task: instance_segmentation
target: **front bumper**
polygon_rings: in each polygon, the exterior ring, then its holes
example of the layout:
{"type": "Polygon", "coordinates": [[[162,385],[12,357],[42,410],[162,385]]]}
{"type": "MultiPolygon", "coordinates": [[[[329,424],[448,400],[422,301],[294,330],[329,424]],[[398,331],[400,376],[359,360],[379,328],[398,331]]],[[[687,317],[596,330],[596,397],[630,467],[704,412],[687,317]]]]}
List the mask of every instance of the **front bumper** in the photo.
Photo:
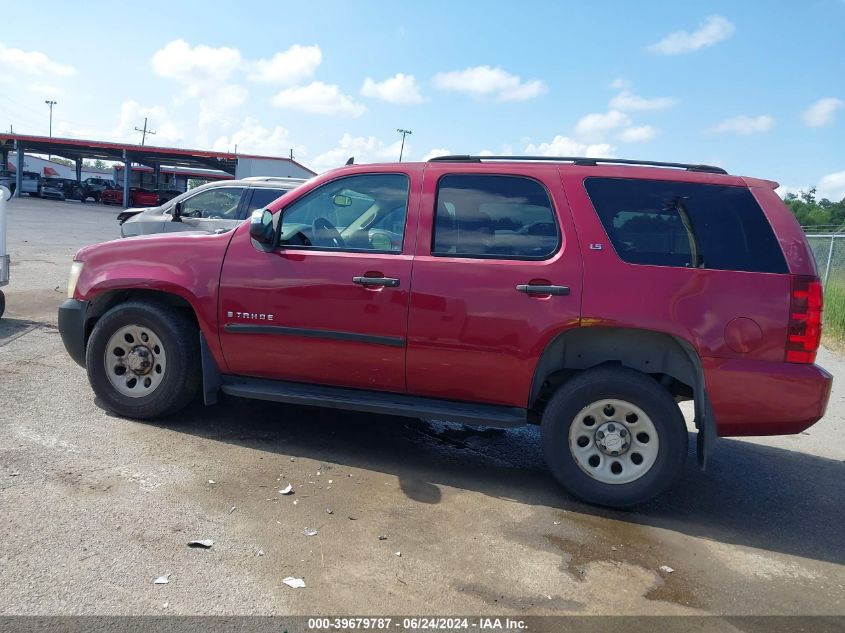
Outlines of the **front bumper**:
{"type": "Polygon", "coordinates": [[[702,359],[706,385],[719,436],[755,436],[796,434],[806,429],[822,418],[826,410],[833,381],[831,374],[817,365],[738,359],[702,359]]]}
{"type": "Polygon", "coordinates": [[[61,337],[67,351],[73,360],[81,366],[85,367],[86,343],[86,320],[90,302],[74,299],[68,299],[59,307],[58,316],[58,326],[61,337]]]}

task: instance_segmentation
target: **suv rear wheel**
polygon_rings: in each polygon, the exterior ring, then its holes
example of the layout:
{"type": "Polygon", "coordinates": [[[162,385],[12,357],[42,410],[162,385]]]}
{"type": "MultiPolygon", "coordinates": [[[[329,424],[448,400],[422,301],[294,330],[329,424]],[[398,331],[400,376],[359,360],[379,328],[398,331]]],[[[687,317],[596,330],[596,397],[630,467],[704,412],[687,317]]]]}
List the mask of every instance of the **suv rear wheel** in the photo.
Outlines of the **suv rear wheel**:
{"type": "Polygon", "coordinates": [[[185,407],[196,395],[200,386],[199,346],[197,328],[183,312],[157,304],[138,302],[130,302],[114,307],[98,321],[91,335],[86,352],[86,365],[90,382],[96,394],[108,408],[121,415],[132,418],[147,419],[169,415],[185,407]]]}
{"type": "Polygon", "coordinates": [[[679,474],[687,455],[687,429],[680,410],[670,393],[650,376],[627,368],[609,367],[585,371],[565,383],[550,400],[543,414],[541,432],[545,458],[554,475],[562,485],[574,495],[590,503],[623,508],[643,503],[662,493],[679,474]]]}

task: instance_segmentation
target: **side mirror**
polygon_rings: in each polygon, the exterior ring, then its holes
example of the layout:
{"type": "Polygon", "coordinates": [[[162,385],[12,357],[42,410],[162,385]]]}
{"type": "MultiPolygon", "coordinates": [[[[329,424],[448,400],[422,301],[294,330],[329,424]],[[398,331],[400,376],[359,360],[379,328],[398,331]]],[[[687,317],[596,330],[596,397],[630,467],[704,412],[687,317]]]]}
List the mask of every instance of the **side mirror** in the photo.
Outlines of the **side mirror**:
{"type": "Polygon", "coordinates": [[[337,194],[339,195],[333,196],[333,202],[335,206],[343,207],[347,207],[352,205],[352,200],[350,196],[337,194]]]}
{"type": "Polygon", "coordinates": [[[182,222],[181,218],[182,210],[182,202],[176,202],[173,208],[172,215],[172,222],[182,222]]]}
{"type": "Polygon", "coordinates": [[[249,227],[249,233],[254,246],[258,249],[267,252],[272,250],[275,236],[275,232],[273,224],[273,214],[269,211],[265,209],[256,209],[251,215],[249,227]]]}

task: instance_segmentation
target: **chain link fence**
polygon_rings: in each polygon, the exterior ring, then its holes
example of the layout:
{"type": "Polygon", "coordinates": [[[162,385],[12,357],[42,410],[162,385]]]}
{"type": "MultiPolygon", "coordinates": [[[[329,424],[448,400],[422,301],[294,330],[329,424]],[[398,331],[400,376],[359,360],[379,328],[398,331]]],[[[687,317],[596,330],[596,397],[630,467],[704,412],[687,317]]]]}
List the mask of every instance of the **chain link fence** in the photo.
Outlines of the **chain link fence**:
{"type": "Polygon", "coordinates": [[[824,286],[824,336],[840,340],[845,340],[845,233],[817,233],[807,235],[808,242],[815,257],[820,276],[824,286]]]}

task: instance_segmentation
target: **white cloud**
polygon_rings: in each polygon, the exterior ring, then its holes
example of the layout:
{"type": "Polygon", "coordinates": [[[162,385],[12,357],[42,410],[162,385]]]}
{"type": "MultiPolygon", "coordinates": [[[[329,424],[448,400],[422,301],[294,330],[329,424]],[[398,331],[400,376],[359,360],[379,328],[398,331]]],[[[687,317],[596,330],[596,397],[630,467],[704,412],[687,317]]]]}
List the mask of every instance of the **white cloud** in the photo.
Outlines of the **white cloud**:
{"type": "Polygon", "coordinates": [[[697,30],[690,32],[682,30],[671,33],[658,42],[648,47],[649,50],[666,55],[675,55],[693,52],[705,47],[711,46],[732,36],[735,31],[735,26],[727,19],[718,15],[707,17],[697,30]]]}
{"type": "Polygon", "coordinates": [[[363,96],[380,99],[389,103],[406,105],[419,103],[424,101],[414,75],[398,74],[381,82],[377,82],[367,76],[360,91],[363,96]]]}
{"type": "Polygon", "coordinates": [[[154,53],[150,61],[153,72],[158,76],[176,81],[185,86],[189,95],[195,97],[227,81],[234,71],[242,66],[243,60],[240,51],[236,48],[199,45],[192,47],[184,40],[178,39],[172,41],[154,53]]]}
{"type": "Polygon", "coordinates": [[[615,90],[624,90],[628,89],[632,86],[632,82],[626,79],[622,78],[616,78],[609,84],[608,88],[615,90]]]}
{"type": "Polygon", "coordinates": [[[68,77],[76,74],[76,69],[69,65],[59,63],[52,60],[44,53],[37,51],[26,51],[16,48],[9,48],[0,42],[0,74],[13,73],[31,77],[49,76],[58,77],[68,77]]]}
{"type": "Polygon", "coordinates": [[[657,130],[648,124],[643,126],[636,126],[625,129],[620,135],[620,139],[624,142],[643,142],[651,140],[656,136],[657,130]]]}
{"type": "Polygon", "coordinates": [[[310,46],[294,45],[285,51],[277,53],[270,59],[261,59],[249,64],[250,68],[248,79],[255,82],[268,83],[293,84],[311,77],[322,62],[322,53],[320,47],[316,45],[310,46]]]}
{"type": "MultiPolygon", "coordinates": [[[[431,150],[426,154],[425,154],[421,160],[425,162],[432,158],[440,156],[447,156],[452,154],[451,150],[443,148],[436,148],[431,150]]],[[[492,155],[492,152],[487,151],[486,154],[483,150],[480,155],[492,155]]]]}
{"type": "Polygon", "coordinates": [[[717,133],[734,133],[744,135],[769,132],[774,125],[774,119],[770,116],[766,115],[762,115],[755,117],[741,115],[723,121],[714,127],[713,131],[717,133]]]}
{"type": "Polygon", "coordinates": [[[599,144],[584,144],[564,136],[557,135],[550,143],[528,144],[523,152],[527,155],[556,156],[580,156],[596,158],[610,158],[615,156],[615,148],[611,145],[605,143],[599,144]]]}
{"type": "Polygon", "coordinates": [[[813,127],[820,127],[825,126],[833,122],[837,110],[845,106],[845,101],[835,98],[822,98],[814,103],[805,110],[802,117],[806,125],[813,127]]]}
{"type": "MultiPolygon", "coordinates": [[[[361,164],[375,162],[386,162],[398,160],[400,148],[400,140],[387,144],[375,137],[354,137],[346,132],[341,139],[337,147],[319,155],[308,163],[310,167],[316,171],[321,172],[344,165],[349,157],[354,157],[356,164],[361,164]]],[[[410,146],[406,140],[404,151],[406,156],[411,154],[410,146]]]]}
{"type": "Polygon", "coordinates": [[[306,148],[295,143],[291,138],[289,130],[281,126],[276,126],[272,129],[268,129],[263,126],[254,118],[246,118],[241,124],[241,128],[230,134],[218,137],[212,144],[212,149],[216,151],[233,151],[237,145],[238,153],[245,153],[274,156],[287,156],[292,148],[295,155],[306,154],[306,148]]]}
{"type": "Polygon", "coordinates": [[[583,117],[576,123],[575,130],[577,136],[586,140],[599,141],[603,138],[606,133],[614,129],[630,125],[630,118],[625,114],[617,110],[611,110],[605,113],[594,113],[588,114],[583,117]]]}
{"type": "Polygon", "coordinates": [[[677,99],[670,97],[657,97],[649,99],[635,95],[628,91],[623,91],[611,99],[608,108],[626,112],[633,111],[644,111],[665,109],[673,106],[677,103],[677,99]]]}
{"type": "Polygon", "coordinates": [[[292,87],[282,91],[273,98],[273,104],[278,107],[288,108],[321,115],[332,116],[359,117],[367,111],[366,106],[353,100],[350,96],[343,94],[337,85],[330,85],[318,81],[305,86],[292,87]]]}
{"type": "Polygon", "coordinates": [[[65,94],[65,91],[61,88],[55,85],[40,83],[32,83],[25,86],[27,90],[40,96],[45,97],[56,97],[65,94]]]}
{"type": "Polygon", "coordinates": [[[524,81],[518,76],[511,74],[498,67],[494,68],[486,65],[467,68],[463,70],[438,73],[433,80],[435,87],[442,90],[461,92],[477,97],[494,97],[500,101],[522,101],[534,98],[546,92],[548,88],[543,81],[535,79],[524,81]]]}
{"type": "Polygon", "coordinates": [[[801,186],[793,185],[781,185],[774,190],[781,198],[785,198],[790,193],[797,195],[804,191],[808,191],[811,187],[808,185],[801,186]]]}
{"type": "Polygon", "coordinates": [[[819,182],[817,189],[817,199],[826,198],[835,202],[845,199],[845,171],[841,171],[825,175],[819,182]]]}
{"type": "Polygon", "coordinates": [[[147,144],[159,146],[177,144],[183,140],[184,136],[181,130],[169,117],[166,109],[161,106],[146,107],[133,100],[128,100],[121,104],[119,120],[111,135],[116,140],[141,144],[141,134],[134,131],[134,127],[142,125],[145,116],[148,120],[148,129],[154,131],[156,135],[149,135],[146,140],[147,144]]]}

